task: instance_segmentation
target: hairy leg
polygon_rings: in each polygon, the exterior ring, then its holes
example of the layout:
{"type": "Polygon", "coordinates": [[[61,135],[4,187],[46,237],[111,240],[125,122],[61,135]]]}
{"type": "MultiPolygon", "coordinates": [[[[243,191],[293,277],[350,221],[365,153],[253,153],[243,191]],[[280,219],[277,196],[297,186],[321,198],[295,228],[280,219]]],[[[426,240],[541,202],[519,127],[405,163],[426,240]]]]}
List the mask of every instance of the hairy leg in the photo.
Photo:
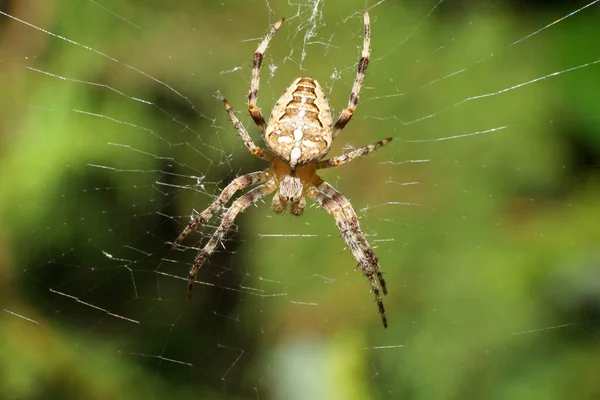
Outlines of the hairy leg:
{"type": "Polygon", "coordinates": [[[318,187],[319,190],[333,200],[343,211],[348,221],[350,221],[349,226],[353,229],[354,235],[360,246],[364,250],[368,260],[370,260],[375,267],[377,276],[381,286],[384,295],[387,294],[387,288],[386,283],[383,277],[383,273],[378,263],[378,259],[360,228],[358,218],[349,200],[327,182],[321,182],[318,187]]]}
{"type": "Polygon", "coordinates": [[[254,156],[267,161],[273,161],[273,155],[266,151],[260,148],[255,144],[251,138],[243,125],[236,116],[233,110],[228,101],[225,98],[223,101],[227,112],[235,128],[241,136],[245,146],[254,156]]]}
{"type": "Polygon", "coordinates": [[[358,219],[349,201],[332,187],[324,182],[318,187],[312,187],[307,190],[307,195],[324,208],[336,221],[338,228],[348,247],[359,264],[368,280],[371,286],[371,290],[375,297],[384,327],[387,328],[388,325],[381,293],[387,294],[386,285],[382,275],[382,272],[378,264],[378,259],[372,250],[359,226],[358,219]],[[381,290],[374,276],[376,275],[381,285],[381,290]]]}
{"type": "Polygon", "coordinates": [[[356,159],[364,156],[376,150],[380,147],[390,142],[393,138],[387,138],[373,144],[362,147],[341,155],[317,162],[317,169],[321,169],[335,167],[343,165],[348,163],[356,159]]]}
{"type": "Polygon", "coordinates": [[[370,21],[368,12],[364,12],[364,36],[363,47],[360,61],[359,61],[357,73],[350,96],[347,108],[343,110],[333,128],[333,138],[335,139],[340,132],[346,125],[352,117],[358,103],[360,91],[368,64],[370,55],[370,21]]]}
{"type": "Polygon", "coordinates": [[[193,288],[193,284],[200,268],[208,258],[215,250],[217,246],[224,238],[228,230],[229,230],[238,214],[242,212],[261,198],[271,193],[276,189],[277,185],[274,180],[268,180],[266,183],[251,190],[233,202],[231,206],[224,215],[220,225],[206,244],[198,253],[194,261],[188,276],[188,294],[190,298],[193,288]]]}
{"type": "Polygon", "coordinates": [[[269,179],[269,173],[266,171],[260,171],[235,178],[230,184],[226,186],[216,200],[206,209],[189,222],[187,226],[173,243],[171,248],[176,248],[178,244],[182,241],[193,231],[213,218],[215,214],[219,212],[226,203],[228,203],[232,196],[238,191],[253,185],[265,182],[269,179]]]}
{"type": "Polygon", "coordinates": [[[257,124],[263,133],[266,127],[266,123],[260,109],[257,105],[257,99],[260,81],[260,72],[262,64],[263,56],[267,48],[270,41],[285,20],[282,18],[276,22],[269,32],[259,45],[254,55],[251,85],[248,96],[248,106],[249,112],[255,123],[257,124]]]}

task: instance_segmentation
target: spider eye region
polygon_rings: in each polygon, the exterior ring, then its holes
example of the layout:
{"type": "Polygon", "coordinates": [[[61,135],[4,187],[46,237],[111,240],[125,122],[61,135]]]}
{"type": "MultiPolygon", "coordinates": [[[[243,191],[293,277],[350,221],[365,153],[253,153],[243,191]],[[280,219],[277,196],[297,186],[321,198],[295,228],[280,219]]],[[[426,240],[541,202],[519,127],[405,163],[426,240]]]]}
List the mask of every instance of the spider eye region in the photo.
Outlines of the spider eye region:
{"type": "Polygon", "coordinates": [[[295,79],[279,99],[274,107],[265,132],[264,139],[270,150],[280,159],[286,163],[293,169],[297,166],[305,165],[320,159],[329,152],[333,138],[331,129],[332,119],[330,109],[323,90],[317,81],[311,78],[304,77],[295,79]]]}

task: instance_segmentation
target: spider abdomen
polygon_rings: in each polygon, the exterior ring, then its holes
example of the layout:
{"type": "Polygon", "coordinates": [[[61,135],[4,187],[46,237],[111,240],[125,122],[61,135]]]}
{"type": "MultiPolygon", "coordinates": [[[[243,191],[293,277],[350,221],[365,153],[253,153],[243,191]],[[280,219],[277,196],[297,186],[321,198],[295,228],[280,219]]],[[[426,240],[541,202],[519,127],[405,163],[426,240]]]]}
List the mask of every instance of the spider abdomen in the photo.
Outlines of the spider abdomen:
{"type": "Polygon", "coordinates": [[[331,125],[332,120],[329,106],[323,90],[316,80],[306,77],[296,79],[286,90],[274,107],[265,132],[265,141],[270,150],[279,158],[286,163],[293,169],[297,166],[315,162],[325,156],[330,150],[332,139],[331,125]]]}

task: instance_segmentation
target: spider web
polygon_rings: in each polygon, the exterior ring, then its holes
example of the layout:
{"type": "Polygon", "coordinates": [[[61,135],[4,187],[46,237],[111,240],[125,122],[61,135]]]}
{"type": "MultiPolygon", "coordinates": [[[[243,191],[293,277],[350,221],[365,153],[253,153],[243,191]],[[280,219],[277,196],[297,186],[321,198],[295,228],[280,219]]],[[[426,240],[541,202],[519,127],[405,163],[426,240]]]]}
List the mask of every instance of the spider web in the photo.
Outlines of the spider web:
{"type": "Polygon", "coordinates": [[[581,379],[599,348],[598,221],[599,91],[600,54],[596,48],[599,0],[538,5],[527,1],[278,1],[164,2],[66,0],[39,3],[0,1],[0,172],[0,256],[3,308],[1,316],[3,395],[24,398],[344,398],[471,398],[574,397],[566,382],[579,377],[578,399],[599,392],[594,379],[581,379]],[[369,9],[373,28],[371,61],[355,117],[334,143],[331,155],[390,136],[395,140],[370,156],[321,175],[350,199],[385,271],[390,293],[384,298],[391,327],[384,331],[367,285],[328,214],[312,205],[300,219],[272,214],[269,199],[239,216],[232,233],[199,273],[192,303],[186,299],[186,276],[196,251],[216,229],[216,219],[174,251],[169,246],[194,212],[203,210],[234,177],[266,167],[246,151],[222,108],[226,96],[257,143],[263,144],[245,109],[253,53],[258,42],[280,16],[288,17],[266,53],[258,101],[265,115],[296,76],[315,76],[326,90],[335,118],[347,103],[362,45],[362,10],[369,9]]]}

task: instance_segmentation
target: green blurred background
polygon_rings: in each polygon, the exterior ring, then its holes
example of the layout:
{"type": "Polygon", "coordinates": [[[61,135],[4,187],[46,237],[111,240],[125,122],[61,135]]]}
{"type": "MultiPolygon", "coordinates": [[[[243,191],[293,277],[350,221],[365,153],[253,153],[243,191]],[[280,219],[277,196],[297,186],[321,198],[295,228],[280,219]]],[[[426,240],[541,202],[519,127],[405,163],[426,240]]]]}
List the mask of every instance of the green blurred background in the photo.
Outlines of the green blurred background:
{"type": "Polygon", "coordinates": [[[471,399],[526,399],[599,398],[600,322],[600,97],[599,6],[597,2],[345,1],[128,1],[0,1],[0,230],[0,374],[2,398],[82,398],[471,399]],[[238,217],[235,231],[199,275],[192,304],[186,300],[185,277],[195,253],[194,243],[210,236],[215,223],[174,252],[168,245],[185,225],[192,210],[202,210],[233,177],[266,167],[248,154],[222,108],[221,97],[227,97],[257,142],[262,142],[245,109],[253,52],[270,25],[283,15],[289,19],[270,45],[263,70],[259,102],[265,115],[289,83],[298,75],[313,76],[324,86],[336,115],[347,102],[362,42],[362,11],[369,8],[372,22],[372,57],[356,116],[334,144],[332,155],[393,135],[395,141],[369,157],[321,175],[350,198],[385,270],[390,294],[384,298],[391,327],[384,331],[366,283],[327,213],[313,206],[300,218],[273,215],[268,200],[238,217]]]}

